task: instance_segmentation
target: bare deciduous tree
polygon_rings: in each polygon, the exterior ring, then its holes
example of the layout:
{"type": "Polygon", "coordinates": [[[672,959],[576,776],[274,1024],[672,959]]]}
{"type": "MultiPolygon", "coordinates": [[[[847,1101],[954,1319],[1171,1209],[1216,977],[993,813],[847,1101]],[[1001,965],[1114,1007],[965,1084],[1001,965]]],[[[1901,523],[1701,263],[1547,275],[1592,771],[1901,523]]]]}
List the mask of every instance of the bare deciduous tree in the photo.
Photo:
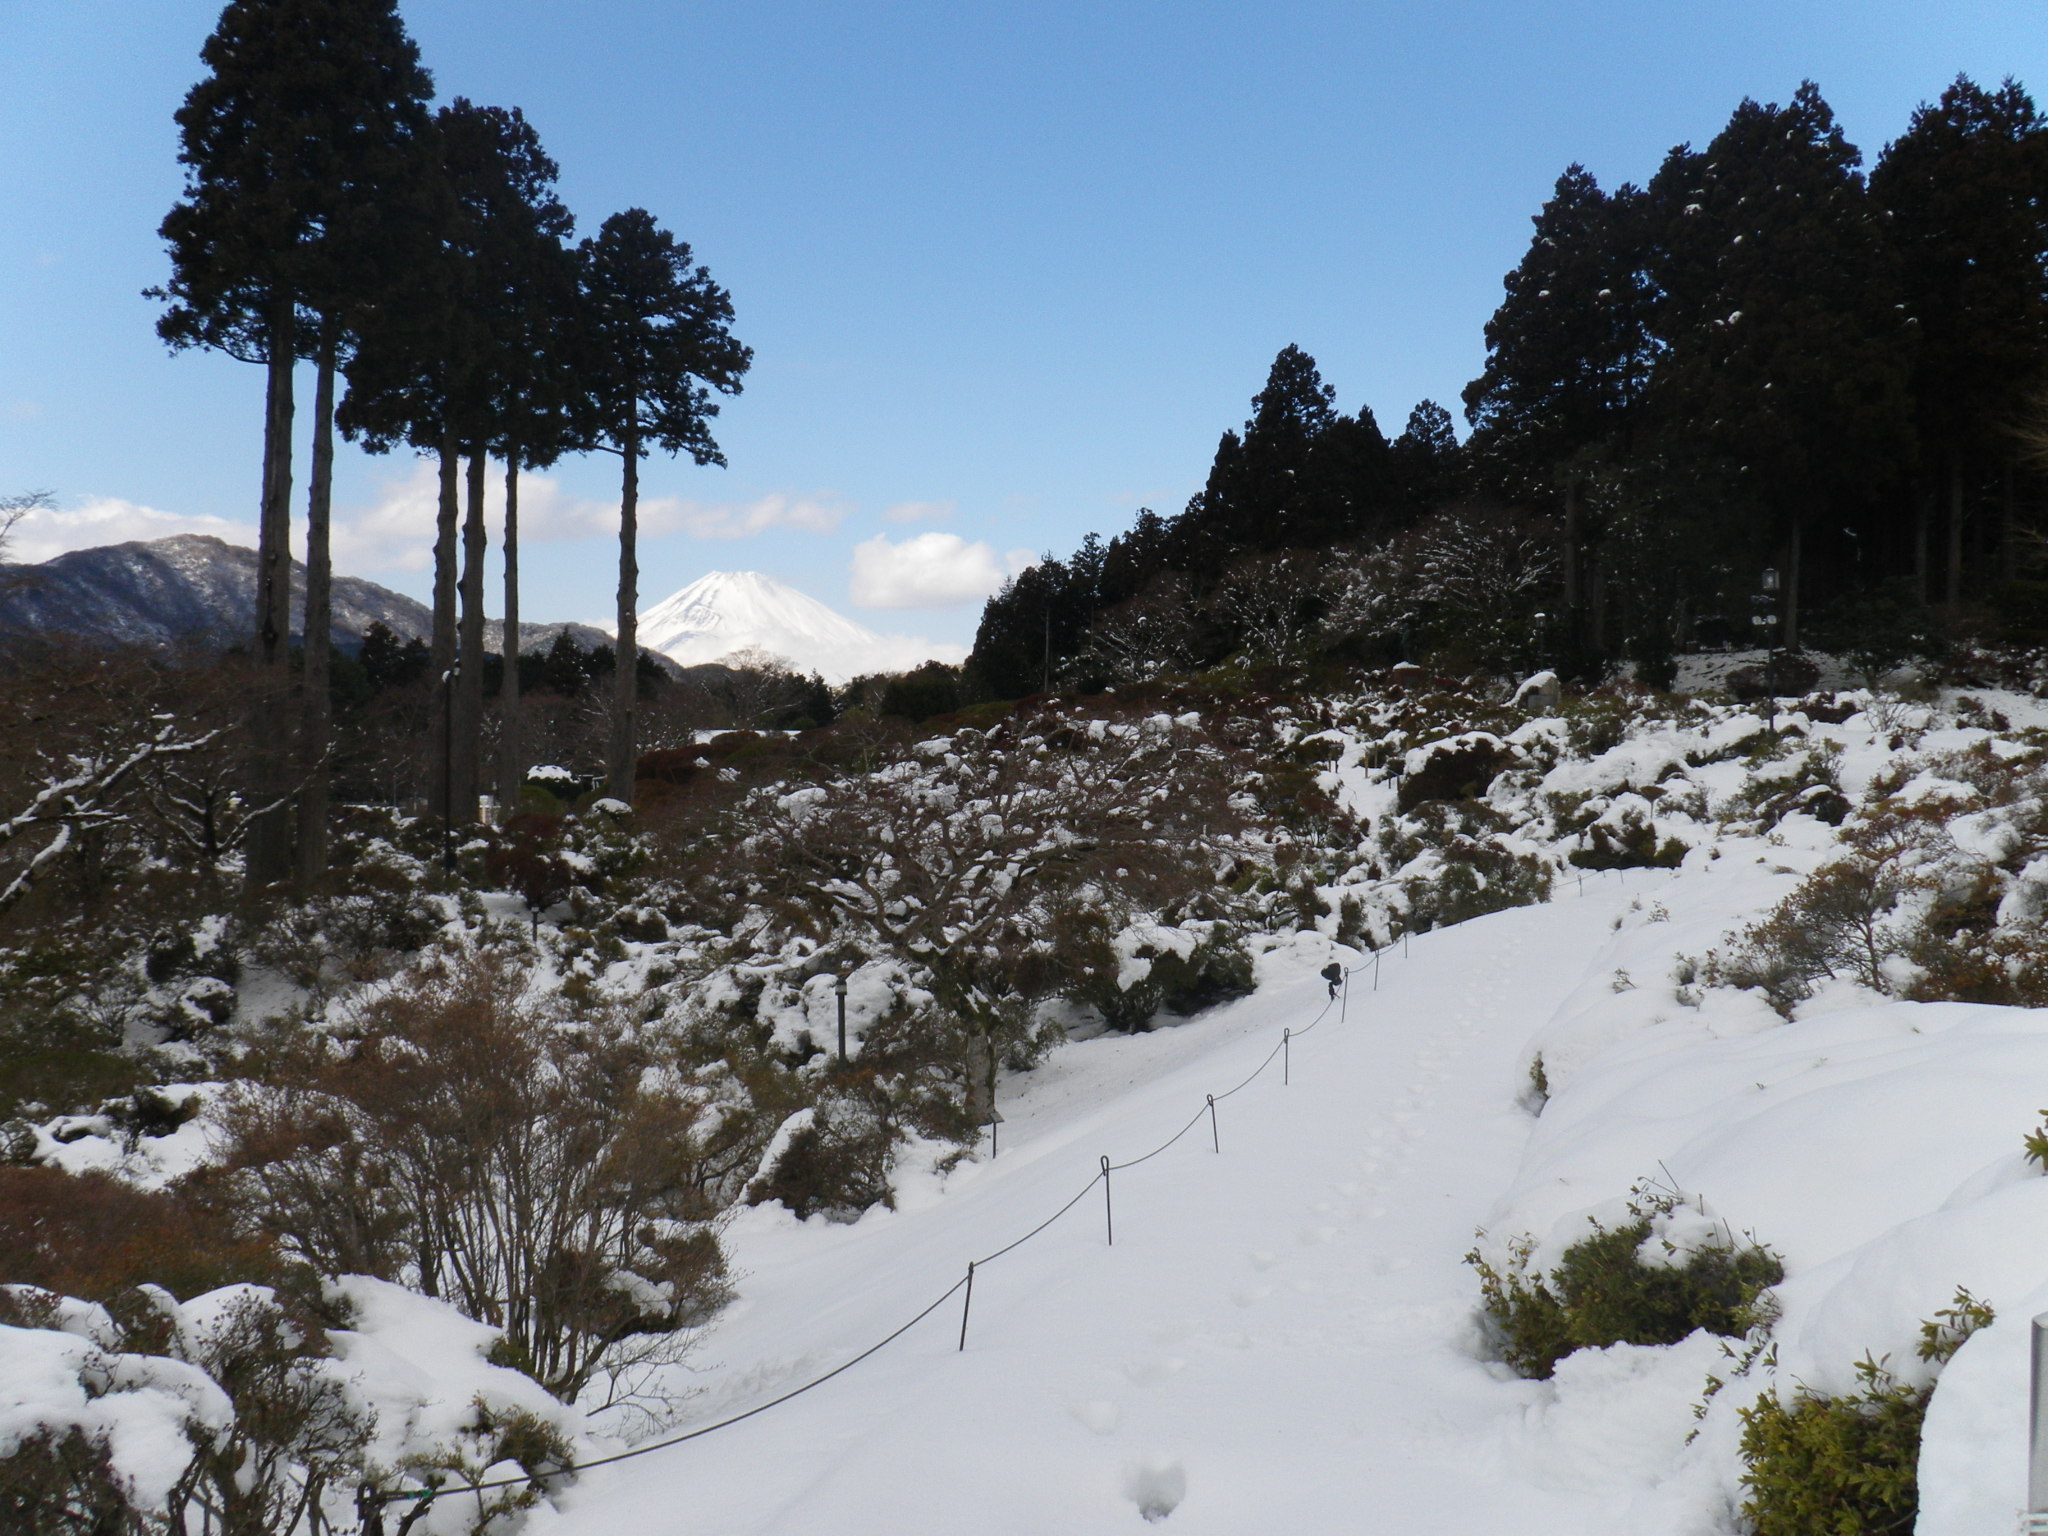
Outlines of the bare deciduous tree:
{"type": "Polygon", "coordinates": [[[430,969],[364,1007],[350,1025],[351,1043],[320,1036],[284,1049],[263,1081],[238,1091],[223,1114],[230,1147],[226,1190],[246,1201],[281,1241],[325,1274],[359,1272],[399,1279],[504,1330],[510,1359],[557,1395],[570,1400],[636,1339],[671,1339],[707,1317],[725,1297],[722,1256],[695,1170],[704,1095],[620,1018],[567,1019],[558,1003],[526,995],[524,973],[507,957],[483,957],[430,969]]]}

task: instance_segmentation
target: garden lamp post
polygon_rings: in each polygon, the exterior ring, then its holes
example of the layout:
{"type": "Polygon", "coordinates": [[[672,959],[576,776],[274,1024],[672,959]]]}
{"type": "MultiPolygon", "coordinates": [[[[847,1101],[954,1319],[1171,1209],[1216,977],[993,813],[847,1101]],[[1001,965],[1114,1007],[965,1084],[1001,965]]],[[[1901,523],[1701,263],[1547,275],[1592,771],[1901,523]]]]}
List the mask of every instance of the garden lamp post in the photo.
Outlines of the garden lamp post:
{"type": "Polygon", "coordinates": [[[1755,608],[1751,622],[1761,632],[1767,648],[1776,649],[1779,622],[1780,588],[1779,574],[1775,567],[1766,567],[1761,574],[1758,593],[1753,600],[1755,608]]]}
{"type": "Polygon", "coordinates": [[[844,975],[835,975],[833,985],[837,1005],[838,1059],[843,1069],[847,1061],[847,982],[844,975]]]}

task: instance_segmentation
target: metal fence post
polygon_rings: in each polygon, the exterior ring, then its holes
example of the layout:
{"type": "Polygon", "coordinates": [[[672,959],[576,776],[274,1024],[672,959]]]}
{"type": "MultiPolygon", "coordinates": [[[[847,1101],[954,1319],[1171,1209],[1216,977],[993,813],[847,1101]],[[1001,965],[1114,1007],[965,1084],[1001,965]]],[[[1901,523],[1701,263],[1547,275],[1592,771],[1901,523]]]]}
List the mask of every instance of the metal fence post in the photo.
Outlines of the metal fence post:
{"type": "Polygon", "coordinates": [[[1291,1028],[1283,1030],[1283,1086],[1287,1086],[1291,1080],[1291,1028]]]}
{"type": "Polygon", "coordinates": [[[2024,1527],[2029,1536],[2041,1536],[2048,1531],[2048,1312],[2033,1318],[2031,1332],[2031,1362],[2027,1520],[2024,1527]]]}
{"type": "Polygon", "coordinates": [[[1220,1135],[1218,1131],[1215,1099],[1213,1095],[1207,1095],[1207,1107],[1212,1125],[1212,1142],[1214,1151],[1220,1154],[1220,1135]]]}
{"type": "Polygon", "coordinates": [[[1105,1153],[1101,1158],[1101,1177],[1105,1192],[1105,1210],[1106,1238],[1109,1245],[1113,1245],[1113,1214],[1111,1200],[1111,1167],[1109,1158],[1105,1153]]]}

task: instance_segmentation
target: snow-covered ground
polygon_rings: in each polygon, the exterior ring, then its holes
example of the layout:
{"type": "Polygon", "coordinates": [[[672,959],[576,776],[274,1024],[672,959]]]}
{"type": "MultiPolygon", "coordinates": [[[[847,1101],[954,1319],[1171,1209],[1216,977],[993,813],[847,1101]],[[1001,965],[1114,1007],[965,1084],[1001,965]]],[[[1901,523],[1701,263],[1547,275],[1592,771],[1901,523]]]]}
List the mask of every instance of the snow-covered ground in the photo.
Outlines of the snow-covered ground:
{"type": "MultiPolygon", "coordinates": [[[[1727,1531],[1739,1499],[1735,1407],[1772,1382],[1844,1389],[1861,1355],[1888,1355],[1908,1380],[1917,1325],[1964,1284],[2002,1315],[1958,1354],[1933,1402],[1923,1465],[1923,1536],[2006,1536],[2023,1496],[2026,1319],[2048,1301],[2048,1185],[2020,1152],[2048,1092],[2048,1031],[2031,1011],[1822,997],[1789,1026],[1745,995],[1719,994],[1696,1010],[1676,998],[1670,970],[1781,896],[1813,858],[1774,844],[1730,842],[1682,870],[1591,874],[1547,905],[1509,911],[1416,938],[1352,977],[1347,1005],[1290,1046],[1288,1084],[1278,1062],[1218,1108],[1219,1155],[1205,1119],[1161,1156],[1113,1176],[1115,1246],[1107,1245],[1100,1185],[1039,1236],[977,1272],[964,1353],[958,1294],[890,1347],[806,1395],[702,1439],[589,1473],[531,1528],[548,1536],[1127,1532],[1149,1517],[1184,1532],[1403,1532],[1650,1536],[1727,1531]],[[1674,1181],[1717,1219],[1773,1245],[1787,1260],[1779,1366],[1732,1382],[1696,1421],[1708,1375],[1733,1373],[1720,1339],[1580,1353],[1550,1382],[1522,1381],[1483,1357],[1467,1254],[1477,1229],[1564,1244],[1645,1177],[1674,1181]],[[1534,1115],[1528,1067],[1542,1050],[1553,1097],[1534,1115]]],[[[1268,955],[1257,995],[1172,1030],[1072,1044],[1009,1088],[1000,1157],[908,1181],[898,1207],[843,1226],[754,1208],[729,1232],[741,1295],[697,1351],[681,1431],[739,1412],[852,1358],[1087,1187],[1101,1165],[1147,1152],[1323,1009],[1319,940],[1268,955]]]]}

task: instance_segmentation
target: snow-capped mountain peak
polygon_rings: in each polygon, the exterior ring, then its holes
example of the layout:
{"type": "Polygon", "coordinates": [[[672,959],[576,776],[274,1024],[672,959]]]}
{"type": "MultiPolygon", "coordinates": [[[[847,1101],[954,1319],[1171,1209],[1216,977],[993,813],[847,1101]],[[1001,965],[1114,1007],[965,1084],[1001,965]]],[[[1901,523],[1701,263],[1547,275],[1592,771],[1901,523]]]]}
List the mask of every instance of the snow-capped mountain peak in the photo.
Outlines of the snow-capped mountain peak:
{"type": "Polygon", "coordinates": [[[639,615],[639,643],[688,666],[723,660],[740,651],[757,650],[782,658],[800,672],[817,672],[836,682],[864,673],[912,667],[928,659],[960,660],[960,649],[913,637],[881,635],[847,618],[811,596],[762,573],[715,571],[703,576],[639,615]]]}

